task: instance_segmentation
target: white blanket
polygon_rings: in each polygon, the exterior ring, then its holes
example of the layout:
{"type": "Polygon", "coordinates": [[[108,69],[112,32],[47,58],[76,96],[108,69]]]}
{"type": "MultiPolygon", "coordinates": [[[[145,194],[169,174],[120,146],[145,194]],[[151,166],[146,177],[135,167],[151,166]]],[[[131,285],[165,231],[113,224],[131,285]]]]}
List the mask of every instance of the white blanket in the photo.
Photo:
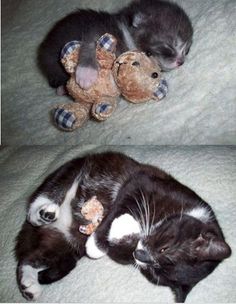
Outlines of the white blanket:
{"type": "Polygon", "coordinates": [[[159,103],[152,101],[139,105],[134,105],[121,98],[117,109],[113,116],[105,122],[101,123],[90,121],[82,128],[72,133],[64,133],[57,130],[53,125],[50,119],[49,112],[54,105],[71,101],[66,97],[57,97],[37,68],[36,63],[36,54],[38,46],[54,23],[66,14],[78,7],[84,8],[103,9],[110,11],[124,6],[129,0],[118,1],[114,0],[34,0],[4,0],[2,5],[2,131],[4,144],[88,144],[92,143],[105,144],[236,144],[236,49],[236,9],[235,0],[175,0],[183,6],[192,19],[195,31],[193,45],[187,61],[181,68],[165,75],[169,84],[169,92],[167,97],[159,103]]]}
{"type": "MultiPolygon", "coordinates": [[[[142,162],[158,165],[195,191],[213,207],[226,238],[232,249],[233,255],[222,263],[214,272],[195,287],[189,295],[186,302],[197,302],[201,303],[214,302],[236,302],[236,293],[235,289],[236,277],[236,261],[235,257],[236,243],[236,231],[235,227],[236,211],[235,205],[236,193],[236,148],[230,147],[185,147],[181,148],[173,147],[106,147],[82,146],[81,148],[75,147],[67,148],[57,147],[5,148],[0,151],[0,191],[1,195],[0,222],[0,302],[21,302],[25,301],[18,290],[15,275],[16,264],[13,252],[14,240],[25,218],[25,205],[27,198],[49,173],[56,169],[60,165],[71,158],[90,152],[109,150],[121,151],[142,162]]],[[[131,266],[123,266],[118,264],[106,257],[95,261],[84,257],[70,274],[60,281],[45,287],[42,295],[38,301],[43,302],[125,303],[144,303],[173,302],[173,296],[169,288],[155,286],[150,283],[136,270],[131,266]]]]}

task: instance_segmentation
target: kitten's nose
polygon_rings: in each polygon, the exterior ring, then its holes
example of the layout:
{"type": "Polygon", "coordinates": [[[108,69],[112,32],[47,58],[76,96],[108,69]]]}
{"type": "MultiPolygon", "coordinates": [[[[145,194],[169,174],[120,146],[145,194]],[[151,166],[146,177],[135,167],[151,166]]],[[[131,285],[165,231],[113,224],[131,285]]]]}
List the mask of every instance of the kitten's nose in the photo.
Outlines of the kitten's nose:
{"type": "Polygon", "coordinates": [[[184,64],[184,60],[182,59],[177,59],[177,64],[178,66],[182,66],[184,64]]]}
{"type": "Polygon", "coordinates": [[[152,262],[152,261],[148,253],[147,252],[147,251],[139,249],[138,249],[136,250],[135,250],[133,254],[135,259],[137,259],[139,261],[147,264],[152,262]]]}

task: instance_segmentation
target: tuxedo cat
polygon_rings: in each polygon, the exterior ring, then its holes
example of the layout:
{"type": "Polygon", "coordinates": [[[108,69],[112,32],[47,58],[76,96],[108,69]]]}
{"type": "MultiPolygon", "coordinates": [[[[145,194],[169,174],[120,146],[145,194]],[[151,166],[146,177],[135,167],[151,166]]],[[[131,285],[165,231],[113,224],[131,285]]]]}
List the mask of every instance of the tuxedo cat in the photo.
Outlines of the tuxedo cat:
{"type": "Polygon", "coordinates": [[[116,37],[118,42],[117,47],[117,55],[128,50],[132,50],[137,49],[141,51],[146,52],[148,56],[152,56],[158,60],[163,70],[167,71],[181,66],[184,62],[192,43],[193,29],[190,21],[183,9],[173,2],[158,0],[137,0],[131,2],[128,6],[115,13],[101,12],[90,10],[78,10],[72,13],[60,20],[55,24],[39,47],[38,58],[39,66],[48,79],[51,86],[57,88],[59,93],[61,88],[65,85],[68,79],[68,75],[60,63],[60,53],[65,44],[71,41],[77,40],[81,42],[79,63],[76,72],[76,81],[82,88],[87,89],[95,82],[98,76],[97,64],[95,56],[96,42],[104,33],[111,33],[116,37]]]}
{"type": "Polygon", "coordinates": [[[171,176],[156,167],[140,163],[122,154],[113,152],[100,153],[72,160],[62,166],[46,178],[36,191],[30,196],[26,220],[17,238],[15,252],[18,263],[17,270],[17,280],[23,296],[29,300],[35,300],[40,296],[43,284],[47,284],[57,281],[66,275],[75,267],[78,260],[86,255],[94,259],[99,258],[106,254],[119,263],[137,265],[141,273],[153,284],[168,286],[175,292],[177,302],[183,302],[191,289],[201,280],[210,274],[221,261],[230,256],[231,250],[225,240],[212,208],[190,189],[177,181],[171,176]],[[103,204],[105,217],[94,233],[89,237],[79,232],[79,226],[86,223],[81,216],[81,206],[94,195],[103,204]]]}

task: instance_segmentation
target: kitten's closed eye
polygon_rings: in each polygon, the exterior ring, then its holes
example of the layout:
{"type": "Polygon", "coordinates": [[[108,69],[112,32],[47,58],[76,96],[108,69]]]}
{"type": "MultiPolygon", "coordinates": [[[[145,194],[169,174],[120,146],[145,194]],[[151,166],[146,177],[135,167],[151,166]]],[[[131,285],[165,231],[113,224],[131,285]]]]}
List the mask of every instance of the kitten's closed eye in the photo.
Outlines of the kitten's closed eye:
{"type": "Polygon", "coordinates": [[[173,49],[165,47],[161,47],[159,53],[160,51],[160,53],[163,57],[170,58],[174,58],[176,55],[176,53],[173,49]]]}

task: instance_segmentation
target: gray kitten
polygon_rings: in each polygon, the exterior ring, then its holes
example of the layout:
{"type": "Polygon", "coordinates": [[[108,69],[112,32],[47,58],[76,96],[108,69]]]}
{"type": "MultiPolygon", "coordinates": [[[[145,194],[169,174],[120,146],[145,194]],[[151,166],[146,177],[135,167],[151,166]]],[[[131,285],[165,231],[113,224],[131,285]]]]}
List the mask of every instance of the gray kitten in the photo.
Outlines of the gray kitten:
{"type": "Polygon", "coordinates": [[[57,88],[65,85],[68,77],[60,63],[60,53],[65,44],[74,40],[79,40],[81,43],[81,49],[79,63],[76,72],[76,82],[83,88],[89,88],[96,80],[98,75],[95,54],[96,41],[99,37],[108,32],[114,35],[118,39],[117,55],[125,51],[135,49],[145,52],[148,56],[152,56],[157,59],[164,71],[169,71],[182,65],[189,50],[192,43],[193,29],[191,22],[183,9],[173,2],[157,0],[138,0],[132,2],[126,7],[116,13],[98,12],[91,10],[77,10],[56,23],[40,46],[38,57],[40,67],[48,79],[51,86],[57,88]]]}

